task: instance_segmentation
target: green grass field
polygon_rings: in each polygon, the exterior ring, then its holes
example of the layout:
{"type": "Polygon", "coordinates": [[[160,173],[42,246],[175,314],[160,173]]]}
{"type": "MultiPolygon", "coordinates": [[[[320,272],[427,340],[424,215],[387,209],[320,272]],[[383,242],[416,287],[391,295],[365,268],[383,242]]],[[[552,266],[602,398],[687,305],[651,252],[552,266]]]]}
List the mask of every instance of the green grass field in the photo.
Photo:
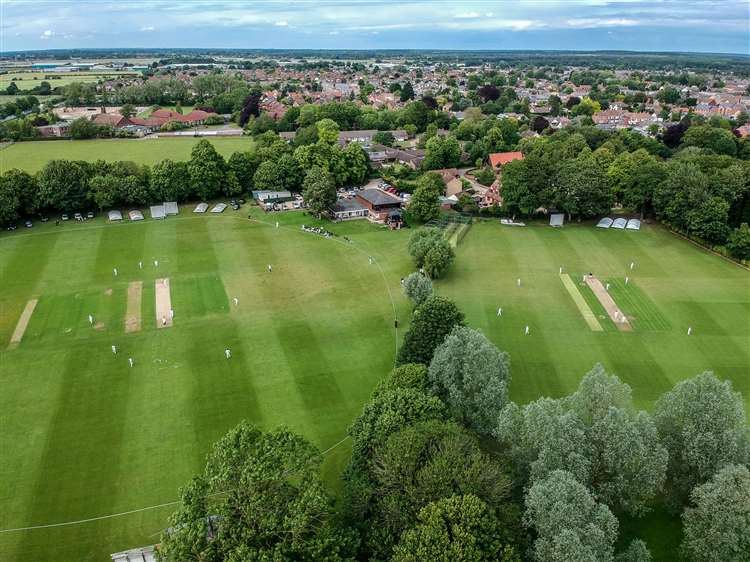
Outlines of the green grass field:
{"type": "MultiPolygon", "coordinates": [[[[300,214],[268,217],[283,222],[280,229],[247,220],[242,213],[198,217],[184,211],[181,217],[108,226],[99,219],[83,224],[47,225],[0,236],[0,297],[1,395],[0,529],[59,522],[117,513],[175,500],[177,488],[199,469],[210,444],[245,417],[267,428],[286,423],[324,450],[341,439],[377,381],[392,365],[396,344],[390,291],[403,328],[410,314],[398,281],[413,268],[405,250],[410,231],[390,232],[359,222],[327,227],[352,239],[351,244],[300,233],[298,225],[311,219],[300,214]],[[155,328],[154,279],[169,276],[176,324],[167,330],[155,328]],[[128,282],[143,280],[142,331],[125,335],[123,327],[128,282]],[[27,300],[40,299],[20,345],[8,351],[7,344],[27,300]],[[105,325],[97,330],[88,325],[89,311],[105,325]],[[232,348],[232,360],[224,359],[224,347],[232,348]],[[367,265],[371,254],[382,268],[367,265]],[[130,355],[137,361],[131,370],[126,361],[130,355]]],[[[750,398],[747,367],[750,362],[750,273],[649,225],[638,233],[600,231],[589,226],[506,228],[492,221],[475,224],[460,244],[453,269],[436,284],[438,292],[456,300],[471,326],[479,329],[510,354],[513,374],[511,397],[521,402],[569,393],[594,363],[601,362],[633,387],[636,404],[646,409],[676,382],[708,368],[733,381],[735,388],[750,398]],[[557,273],[561,265],[574,281],[589,270],[614,284],[612,296],[633,320],[634,332],[622,333],[602,318],[603,332],[591,331],[557,273]],[[629,275],[628,287],[617,283],[629,275]]],[[[74,526],[0,534],[0,560],[104,560],[111,551],[154,543],[173,507],[167,507],[74,526]]],[[[659,509],[644,520],[623,520],[623,537],[643,536],[658,560],[671,560],[680,532],[676,521],[659,509]]],[[[324,475],[334,490],[349,450],[346,442],[326,455],[324,475]]]]}
{"type": "Polygon", "coordinates": [[[119,72],[115,71],[111,72],[48,72],[41,71],[37,72],[14,72],[0,75],[0,89],[5,90],[12,81],[21,90],[27,90],[38,86],[41,82],[46,80],[50,83],[52,88],[68,85],[75,82],[88,83],[114,79],[120,77],[133,77],[140,76],[140,72],[119,72]],[[46,77],[54,77],[52,80],[46,77]]]}
{"type": "MultiPolygon", "coordinates": [[[[142,164],[152,165],[165,159],[180,160],[189,160],[192,147],[201,139],[196,137],[181,138],[108,139],[86,140],[38,141],[15,143],[0,150],[0,173],[12,168],[16,168],[30,172],[36,172],[52,159],[84,160],[88,161],[103,160],[113,161],[118,160],[130,160],[142,164]]],[[[209,140],[224,157],[230,156],[233,152],[252,150],[253,140],[244,137],[210,138],[209,140]]]]}

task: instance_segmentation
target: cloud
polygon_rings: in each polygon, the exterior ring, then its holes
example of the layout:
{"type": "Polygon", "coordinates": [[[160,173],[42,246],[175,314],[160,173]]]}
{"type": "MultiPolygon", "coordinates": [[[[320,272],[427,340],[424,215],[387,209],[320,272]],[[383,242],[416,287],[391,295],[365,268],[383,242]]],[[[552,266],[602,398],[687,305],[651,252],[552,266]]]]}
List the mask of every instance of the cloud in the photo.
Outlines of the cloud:
{"type": "Polygon", "coordinates": [[[573,28],[587,28],[608,27],[631,26],[635,26],[641,24],[638,20],[627,18],[572,18],[567,20],[566,19],[567,26],[573,28]]]}
{"type": "Polygon", "coordinates": [[[518,2],[463,0],[449,4],[444,0],[422,0],[413,3],[400,0],[324,0],[296,2],[285,0],[85,0],[88,10],[80,10],[80,0],[2,0],[4,50],[32,49],[70,37],[69,45],[82,48],[147,46],[152,47],[261,47],[284,48],[310,47],[363,48],[432,48],[452,46],[459,48],[562,48],[566,49],[617,48],[746,52],[750,37],[747,26],[747,0],[530,0],[518,2]],[[354,45],[343,39],[356,31],[367,37],[379,30],[380,37],[354,45]],[[617,38],[607,39],[607,30],[614,30],[617,38]],[[627,37],[616,30],[628,30],[627,37]]]}

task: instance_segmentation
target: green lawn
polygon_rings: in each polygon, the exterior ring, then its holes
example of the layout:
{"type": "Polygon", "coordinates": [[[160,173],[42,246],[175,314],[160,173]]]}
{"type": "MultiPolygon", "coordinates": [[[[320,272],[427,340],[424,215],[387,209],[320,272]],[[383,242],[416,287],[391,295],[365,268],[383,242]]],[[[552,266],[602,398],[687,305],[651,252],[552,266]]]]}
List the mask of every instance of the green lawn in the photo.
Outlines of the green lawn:
{"type": "MultiPolygon", "coordinates": [[[[38,171],[51,159],[61,159],[95,161],[100,159],[112,161],[119,160],[131,160],[141,164],[153,165],[165,159],[180,160],[189,160],[191,149],[200,139],[196,137],[183,138],[105,139],[19,142],[0,150],[0,172],[13,168],[17,168],[30,172],[38,171]]],[[[221,154],[227,157],[236,151],[252,150],[253,140],[243,137],[215,138],[208,139],[221,154]]]]}
{"type": "Polygon", "coordinates": [[[40,85],[42,81],[48,81],[52,88],[68,85],[74,82],[88,83],[114,79],[121,77],[133,78],[141,75],[141,72],[120,72],[116,71],[108,72],[49,72],[39,71],[37,72],[13,72],[0,75],[0,89],[5,90],[11,82],[15,83],[19,90],[28,90],[40,85]],[[53,77],[51,80],[47,77],[53,77]]]}
{"type": "MultiPolygon", "coordinates": [[[[361,222],[328,226],[353,240],[351,244],[300,233],[298,225],[311,219],[300,214],[270,216],[283,229],[248,221],[242,213],[198,217],[184,210],[177,218],[112,225],[101,222],[36,226],[33,230],[0,234],[0,378],[4,386],[1,395],[0,529],[81,519],[173,501],[177,490],[201,465],[208,446],[243,417],[267,427],[285,423],[325,449],[339,441],[376,383],[391,367],[396,346],[390,290],[403,328],[408,319],[408,305],[400,294],[399,280],[412,269],[405,247],[410,231],[389,232],[361,222]],[[154,318],[154,279],[169,276],[176,325],[157,330],[154,318]],[[123,330],[128,282],[143,280],[143,331],[126,335],[123,330]],[[6,346],[27,300],[40,299],[20,346],[9,351],[6,346]],[[87,324],[89,311],[105,326],[96,331],[87,324]],[[367,264],[371,254],[384,269],[367,264]],[[224,359],[224,348],[232,348],[232,360],[224,359]],[[130,355],[137,361],[131,370],[126,361],[130,355]]],[[[597,360],[632,386],[638,406],[651,409],[655,398],[679,380],[711,368],[748,397],[747,365],[750,361],[750,273],[649,225],[640,232],[602,232],[589,226],[508,228],[493,222],[474,225],[457,249],[457,263],[437,285],[438,292],[456,300],[471,324],[512,355],[512,399],[525,402],[543,395],[559,396],[572,390],[597,360]],[[577,283],[588,270],[614,284],[628,275],[630,282],[612,289],[620,307],[634,319],[634,331],[626,334],[604,324],[604,332],[591,332],[559,277],[560,265],[577,283]]],[[[154,543],[173,507],[168,507],[69,527],[0,534],[0,560],[102,560],[116,550],[154,543]]],[[[680,526],[660,510],[644,520],[623,521],[623,535],[644,537],[659,560],[672,560],[680,526]]],[[[334,488],[349,451],[346,443],[326,455],[325,476],[334,488]]]]}

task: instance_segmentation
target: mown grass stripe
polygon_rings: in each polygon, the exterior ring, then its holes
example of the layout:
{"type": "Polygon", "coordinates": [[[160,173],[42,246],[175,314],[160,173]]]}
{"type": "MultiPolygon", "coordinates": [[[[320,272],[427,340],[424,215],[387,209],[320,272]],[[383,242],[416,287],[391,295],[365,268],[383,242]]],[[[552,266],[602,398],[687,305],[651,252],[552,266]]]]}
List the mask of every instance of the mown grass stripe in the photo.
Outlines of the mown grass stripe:
{"type": "Polygon", "coordinates": [[[604,330],[601,325],[588,305],[580,293],[577,287],[568,274],[562,273],[560,277],[564,285],[577,307],[585,321],[591,330],[599,332],[604,330]]]}

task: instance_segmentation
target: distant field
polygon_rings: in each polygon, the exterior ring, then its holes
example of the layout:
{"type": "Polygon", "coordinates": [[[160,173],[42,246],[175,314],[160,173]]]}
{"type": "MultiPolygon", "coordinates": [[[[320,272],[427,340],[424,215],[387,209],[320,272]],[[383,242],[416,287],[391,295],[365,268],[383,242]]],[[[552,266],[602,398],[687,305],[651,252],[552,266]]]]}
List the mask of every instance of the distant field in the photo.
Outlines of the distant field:
{"type": "MultiPolygon", "coordinates": [[[[17,168],[30,172],[35,172],[42,168],[47,161],[54,159],[64,159],[93,161],[101,159],[106,161],[129,160],[142,164],[152,165],[164,159],[181,160],[189,159],[192,148],[200,139],[195,137],[182,138],[138,139],[106,139],[79,141],[68,140],[62,141],[41,141],[17,143],[0,150],[0,172],[13,168],[17,168]]],[[[209,140],[223,156],[227,157],[234,152],[252,150],[253,142],[247,137],[231,138],[213,138],[209,140]]]]}
{"type": "Polygon", "coordinates": [[[72,72],[68,73],[38,72],[19,72],[0,75],[0,89],[6,89],[11,82],[14,82],[20,90],[27,90],[36,87],[43,81],[48,81],[53,88],[60,86],[64,86],[74,82],[96,82],[102,79],[111,79],[120,76],[136,76],[141,74],[138,72],[72,72]]]}
{"type": "MultiPolygon", "coordinates": [[[[2,94],[4,95],[0,95],[0,104],[4,104],[10,102],[11,102],[20,97],[25,97],[25,94],[11,95],[6,95],[2,94]]],[[[45,96],[33,94],[28,95],[33,95],[40,101],[38,102],[43,102],[52,98],[56,96],[45,96]]]]}

